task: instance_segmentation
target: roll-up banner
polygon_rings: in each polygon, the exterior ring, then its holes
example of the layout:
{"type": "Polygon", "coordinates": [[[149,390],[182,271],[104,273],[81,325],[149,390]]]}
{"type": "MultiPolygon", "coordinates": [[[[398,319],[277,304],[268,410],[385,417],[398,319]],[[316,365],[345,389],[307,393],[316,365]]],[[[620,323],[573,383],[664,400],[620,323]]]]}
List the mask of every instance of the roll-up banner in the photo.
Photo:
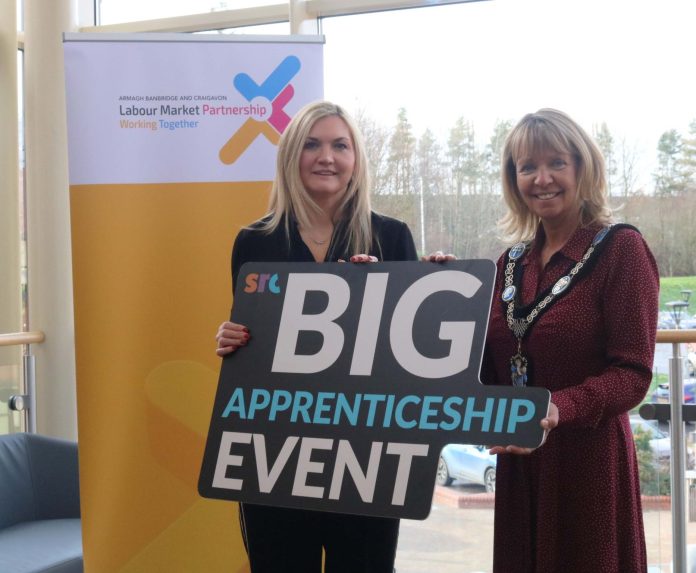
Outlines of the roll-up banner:
{"type": "Polygon", "coordinates": [[[293,114],[306,103],[323,98],[323,37],[218,36],[171,34],[67,34],[64,42],[69,143],[81,493],[85,568],[86,573],[243,572],[249,568],[239,531],[236,503],[200,498],[197,483],[220,365],[214,351],[216,327],[229,316],[231,297],[230,250],[237,231],[264,213],[274,169],[277,142],[293,114]]]}

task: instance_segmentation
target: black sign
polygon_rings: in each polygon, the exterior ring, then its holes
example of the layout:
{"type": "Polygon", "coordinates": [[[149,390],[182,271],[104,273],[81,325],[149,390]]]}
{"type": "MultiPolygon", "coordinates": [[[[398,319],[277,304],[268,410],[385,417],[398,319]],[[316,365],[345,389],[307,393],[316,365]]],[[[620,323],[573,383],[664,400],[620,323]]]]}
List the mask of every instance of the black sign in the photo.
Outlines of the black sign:
{"type": "Polygon", "coordinates": [[[413,262],[363,264],[335,263],[247,263],[240,269],[232,321],[248,326],[252,337],[248,345],[229,355],[223,362],[199,483],[201,496],[260,504],[357,514],[424,519],[430,510],[440,449],[449,443],[538,446],[544,437],[539,422],[546,415],[550,394],[545,389],[481,385],[479,375],[496,267],[491,261],[475,260],[441,264],[413,262]]]}

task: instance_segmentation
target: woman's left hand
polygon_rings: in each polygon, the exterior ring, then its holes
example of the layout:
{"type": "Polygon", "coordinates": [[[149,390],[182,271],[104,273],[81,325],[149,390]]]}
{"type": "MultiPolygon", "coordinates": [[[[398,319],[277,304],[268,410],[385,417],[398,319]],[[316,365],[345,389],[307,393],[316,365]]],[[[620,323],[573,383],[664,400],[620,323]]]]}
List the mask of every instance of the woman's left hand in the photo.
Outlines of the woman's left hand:
{"type": "Polygon", "coordinates": [[[426,256],[421,256],[421,261],[428,262],[441,262],[457,260],[456,256],[452,254],[446,254],[441,251],[437,251],[426,256]]]}
{"type": "Polygon", "coordinates": [[[544,444],[549,433],[552,430],[558,425],[559,419],[558,407],[552,402],[550,402],[547,416],[541,420],[540,424],[544,431],[544,432],[541,444],[536,448],[530,448],[520,447],[512,445],[508,446],[494,446],[489,449],[489,453],[492,455],[499,454],[506,454],[529,455],[544,444]]]}

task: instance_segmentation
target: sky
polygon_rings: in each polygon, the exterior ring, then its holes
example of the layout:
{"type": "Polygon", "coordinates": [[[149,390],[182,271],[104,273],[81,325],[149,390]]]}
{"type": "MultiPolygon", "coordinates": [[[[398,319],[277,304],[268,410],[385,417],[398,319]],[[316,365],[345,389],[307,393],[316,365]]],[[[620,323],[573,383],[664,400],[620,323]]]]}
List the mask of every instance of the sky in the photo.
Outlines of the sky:
{"type": "MultiPolygon", "coordinates": [[[[605,121],[616,141],[624,140],[634,150],[641,167],[641,184],[649,185],[655,162],[657,141],[662,133],[673,128],[686,135],[690,121],[696,119],[696,46],[693,42],[696,4],[693,0],[490,0],[478,2],[324,19],[321,29],[326,38],[324,72],[326,97],[355,111],[361,109],[385,127],[394,125],[399,107],[406,109],[416,137],[429,127],[443,145],[449,129],[460,116],[472,122],[481,143],[486,142],[497,119],[517,120],[524,114],[546,106],[565,110],[589,131],[605,121]]],[[[232,8],[248,6],[253,0],[208,1],[194,0],[101,0],[103,23],[186,14],[201,7],[232,8]]],[[[262,28],[256,33],[287,33],[287,24],[262,28]]]]}
{"type": "Polygon", "coordinates": [[[630,146],[635,145],[642,158],[642,177],[646,184],[660,134],[672,128],[686,134],[690,120],[696,119],[696,82],[694,78],[696,47],[693,43],[696,1],[664,0],[657,2],[614,0],[495,0],[480,2],[401,12],[396,19],[393,13],[328,20],[323,30],[327,37],[325,67],[327,95],[338,99],[350,95],[373,116],[395,122],[395,109],[405,107],[417,136],[428,126],[445,142],[448,129],[460,115],[473,122],[479,137],[487,140],[497,119],[517,120],[524,114],[546,106],[565,110],[589,131],[605,121],[617,140],[624,138],[630,146]],[[334,40],[340,28],[343,36],[358,28],[361,47],[352,56],[334,40]],[[358,93],[353,83],[374,87],[358,93]],[[391,30],[389,40],[381,34],[380,30],[391,30]],[[365,58],[357,52],[374,54],[365,58]]]}

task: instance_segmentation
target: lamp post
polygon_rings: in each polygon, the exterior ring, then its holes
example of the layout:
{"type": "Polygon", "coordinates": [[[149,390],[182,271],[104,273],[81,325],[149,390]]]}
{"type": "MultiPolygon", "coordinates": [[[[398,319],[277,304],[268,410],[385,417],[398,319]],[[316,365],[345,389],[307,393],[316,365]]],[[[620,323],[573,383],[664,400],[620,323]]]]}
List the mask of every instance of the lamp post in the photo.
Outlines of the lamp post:
{"type": "Polygon", "coordinates": [[[680,323],[684,310],[689,307],[689,303],[683,300],[681,301],[673,301],[665,303],[665,304],[669,309],[671,315],[675,322],[677,330],[680,328],[680,323]]]}
{"type": "Polygon", "coordinates": [[[689,301],[693,290],[686,289],[680,290],[681,297],[681,301],[673,301],[665,303],[668,308],[671,315],[675,322],[677,330],[679,329],[681,320],[684,313],[689,306],[689,301]]]}

